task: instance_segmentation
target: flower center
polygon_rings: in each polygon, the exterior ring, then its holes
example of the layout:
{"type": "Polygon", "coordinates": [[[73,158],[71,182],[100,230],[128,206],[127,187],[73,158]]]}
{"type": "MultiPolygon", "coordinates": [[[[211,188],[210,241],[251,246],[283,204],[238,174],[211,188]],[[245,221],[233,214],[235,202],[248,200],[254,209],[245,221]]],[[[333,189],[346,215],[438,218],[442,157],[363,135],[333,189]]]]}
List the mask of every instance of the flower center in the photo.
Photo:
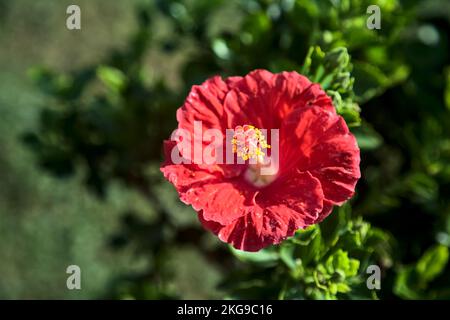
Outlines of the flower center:
{"type": "Polygon", "coordinates": [[[273,164],[265,164],[264,162],[266,154],[263,150],[271,148],[261,130],[251,125],[246,125],[242,126],[237,126],[234,131],[234,135],[232,140],[233,152],[238,154],[236,155],[244,160],[249,160],[249,164],[244,176],[247,181],[257,187],[263,187],[275,180],[276,175],[272,174],[264,174],[262,168],[271,166],[273,164]]]}
{"type": "Polygon", "coordinates": [[[237,153],[237,156],[242,158],[244,160],[255,159],[259,162],[263,162],[265,154],[263,150],[270,148],[261,130],[251,125],[246,125],[242,126],[237,126],[234,130],[234,134],[232,140],[233,153],[237,153]]]}

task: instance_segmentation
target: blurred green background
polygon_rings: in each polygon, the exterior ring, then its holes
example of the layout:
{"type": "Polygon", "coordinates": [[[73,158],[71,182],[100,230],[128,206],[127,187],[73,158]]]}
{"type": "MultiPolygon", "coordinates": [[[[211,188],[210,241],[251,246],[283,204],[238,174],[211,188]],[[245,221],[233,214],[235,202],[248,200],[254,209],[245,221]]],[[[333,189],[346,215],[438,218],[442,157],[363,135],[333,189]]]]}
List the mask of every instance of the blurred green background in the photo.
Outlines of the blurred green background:
{"type": "Polygon", "coordinates": [[[233,298],[340,299],[359,298],[450,299],[450,268],[447,257],[450,244],[450,74],[449,43],[450,5],[448,1],[366,0],[271,0],[65,1],[0,0],[0,299],[29,298],[233,298]],[[176,126],[175,113],[192,85],[200,83],[212,75],[243,75],[258,67],[272,71],[295,70],[322,84],[357,137],[362,153],[362,176],[355,198],[320,225],[298,233],[295,238],[256,254],[238,253],[201,228],[192,209],[181,204],[172,188],[159,174],[162,142],[176,126]],[[371,291],[365,287],[366,266],[377,263],[382,269],[381,291],[371,291]],[[82,269],[82,290],[67,290],[65,268],[74,263],[82,269]],[[81,6],[81,30],[66,30],[66,7],[72,3],[81,6]],[[366,8],[373,3],[381,8],[381,30],[366,29],[366,8]]]}

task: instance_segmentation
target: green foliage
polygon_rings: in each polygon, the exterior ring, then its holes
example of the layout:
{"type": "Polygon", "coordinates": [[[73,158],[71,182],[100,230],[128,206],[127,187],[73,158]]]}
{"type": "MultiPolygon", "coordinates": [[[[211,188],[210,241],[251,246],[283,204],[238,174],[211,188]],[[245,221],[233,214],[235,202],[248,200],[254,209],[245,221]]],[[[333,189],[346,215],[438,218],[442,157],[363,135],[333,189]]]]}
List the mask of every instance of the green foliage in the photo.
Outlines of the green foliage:
{"type": "Polygon", "coordinates": [[[38,128],[25,135],[24,140],[34,151],[37,161],[48,171],[60,176],[74,175],[81,166],[85,185],[101,197],[107,197],[111,184],[117,183],[142,193],[155,217],[149,221],[141,218],[139,213],[129,209],[124,215],[121,232],[111,241],[113,249],[136,248],[136,259],[144,257],[149,263],[145,272],[135,273],[112,285],[111,296],[122,298],[156,298],[179,297],[173,279],[176,274],[173,261],[179,247],[195,250],[203,267],[212,265],[222,276],[222,295],[235,298],[327,299],[388,298],[449,298],[450,272],[447,261],[450,242],[450,102],[448,19],[441,10],[432,10],[432,0],[426,5],[410,1],[347,0],[343,1],[260,0],[238,1],[208,0],[160,0],[139,7],[137,29],[123,50],[109,52],[103,59],[90,65],[67,72],[59,72],[43,67],[32,68],[30,75],[48,97],[43,105],[38,128]],[[321,85],[333,99],[337,112],[342,115],[357,138],[361,151],[361,177],[354,202],[338,208],[321,224],[297,232],[293,238],[257,253],[246,253],[227,248],[200,228],[193,211],[178,204],[176,197],[158,173],[162,142],[175,127],[175,110],[181,104],[192,84],[199,84],[212,75],[243,75],[256,68],[265,68],[272,71],[297,70],[321,85]],[[382,30],[370,30],[365,27],[367,5],[380,5],[382,16],[382,30]],[[381,291],[368,290],[366,268],[372,264],[378,264],[382,271],[381,291]]]}
{"type": "Polygon", "coordinates": [[[300,72],[305,75],[314,82],[320,83],[322,87],[333,99],[333,103],[338,113],[343,116],[349,126],[359,126],[361,121],[360,116],[360,108],[354,101],[355,95],[353,91],[354,78],[351,75],[352,67],[347,49],[340,47],[334,49],[329,52],[325,53],[318,47],[310,47],[300,72]]]}
{"type": "Polygon", "coordinates": [[[125,89],[127,80],[125,75],[119,70],[111,67],[105,66],[99,66],[96,71],[97,76],[107,88],[110,91],[119,93],[125,89]]]}
{"type": "Polygon", "coordinates": [[[428,290],[430,282],[443,273],[448,262],[449,254],[448,246],[436,245],[426,251],[416,264],[404,267],[402,267],[397,276],[394,288],[395,293],[401,297],[408,299],[442,299],[448,296],[448,290],[428,290]]]}
{"type": "Polygon", "coordinates": [[[365,299],[376,297],[366,286],[366,275],[365,271],[368,265],[377,264],[386,267],[391,266],[391,237],[383,231],[373,227],[359,218],[354,219],[350,218],[350,206],[340,208],[329,218],[322,223],[297,232],[293,238],[287,240],[280,245],[264,249],[256,253],[248,253],[232,249],[235,256],[243,262],[229,278],[225,285],[232,298],[240,298],[303,299],[307,298],[320,299],[354,298],[365,299]]]}

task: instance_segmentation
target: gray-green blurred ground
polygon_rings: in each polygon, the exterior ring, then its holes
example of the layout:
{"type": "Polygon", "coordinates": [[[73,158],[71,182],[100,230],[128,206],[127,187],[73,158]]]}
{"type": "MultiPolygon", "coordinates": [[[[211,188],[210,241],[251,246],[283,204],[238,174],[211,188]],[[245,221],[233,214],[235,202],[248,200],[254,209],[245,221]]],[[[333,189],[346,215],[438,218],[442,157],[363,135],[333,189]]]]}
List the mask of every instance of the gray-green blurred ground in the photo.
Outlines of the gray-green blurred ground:
{"type": "MultiPolygon", "coordinates": [[[[79,0],[75,1],[33,0],[0,0],[0,298],[89,298],[107,296],[108,290],[116,279],[131,272],[145,270],[147,261],[138,258],[131,249],[112,252],[107,245],[109,238],[119,229],[119,219],[122,212],[131,207],[142,213],[144,219],[150,218],[152,214],[144,198],[119,186],[114,187],[106,202],[99,201],[82,186],[80,179],[60,180],[49,176],[38,168],[32,154],[20,141],[20,135],[35,125],[43,97],[27,76],[27,70],[34,65],[44,65],[61,70],[74,68],[98,61],[110,48],[120,48],[135,26],[134,6],[138,1],[79,0]],[[65,28],[66,7],[74,2],[82,7],[82,31],[70,31],[65,28]],[[70,291],[66,289],[66,266],[76,264],[82,268],[82,291],[70,291]]],[[[218,273],[212,268],[199,273],[198,268],[205,265],[193,250],[181,249],[172,256],[179,270],[175,279],[176,289],[183,298],[199,298],[211,296],[211,289],[218,280],[218,273]]]]}

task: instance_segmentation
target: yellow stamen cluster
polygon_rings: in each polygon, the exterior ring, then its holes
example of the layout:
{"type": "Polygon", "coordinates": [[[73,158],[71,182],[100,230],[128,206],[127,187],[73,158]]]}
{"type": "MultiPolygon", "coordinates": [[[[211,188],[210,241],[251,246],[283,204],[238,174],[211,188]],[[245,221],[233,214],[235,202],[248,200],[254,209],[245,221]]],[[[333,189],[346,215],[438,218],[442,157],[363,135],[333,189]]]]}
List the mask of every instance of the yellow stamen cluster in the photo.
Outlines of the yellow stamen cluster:
{"type": "Polygon", "coordinates": [[[232,140],[232,149],[233,153],[237,153],[237,156],[241,157],[244,161],[250,159],[257,159],[261,160],[265,155],[262,149],[267,149],[271,147],[268,145],[264,135],[259,129],[251,125],[245,125],[243,126],[237,126],[234,131],[234,134],[232,140]]]}

